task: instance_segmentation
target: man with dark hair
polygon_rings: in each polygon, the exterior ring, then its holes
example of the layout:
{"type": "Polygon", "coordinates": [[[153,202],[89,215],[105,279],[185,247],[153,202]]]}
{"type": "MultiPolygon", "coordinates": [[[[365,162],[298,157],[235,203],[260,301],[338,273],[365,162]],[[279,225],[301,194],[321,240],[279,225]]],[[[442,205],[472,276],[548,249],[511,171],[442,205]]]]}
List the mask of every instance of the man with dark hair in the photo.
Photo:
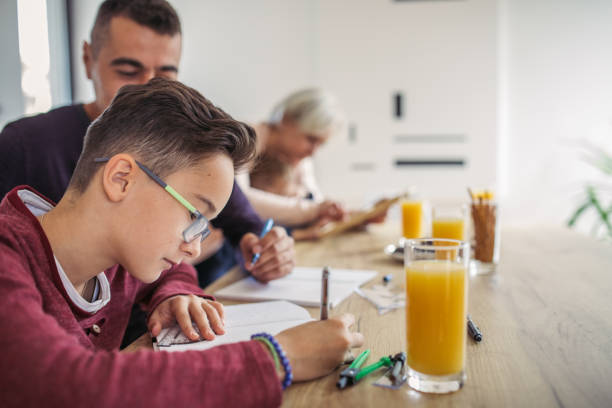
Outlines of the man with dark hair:
{"type": "MultiPolygon", "coordinates": [[[[0,134],[0,198],[15,186],[22,184],[30,185],[55,202],[61,198],[68,184],[82,148],[83,138],[90,123],[104,111],[121,86],[129,84],[144,84],[155,76],[176,80],[181,52],[181,30],[180,21],[174,9],[165,0],[107,0],[101,4],[91,34],[91,43],[83,42],[83,60],[88,78],[93,82],[96,99],[90,103],[71,105],[55,109],[43,114],[9,123],[0,134]]],[[[238,186],[234,184],[232,194],[227,205],[213,224],[222,231],[234,248],[238,247],[247,268],[258,280],[267,281],[286,275],[294,266],[293,241],[281,227],[275,227],[261,241],[258,236],[264,224],[255,212],[238,186]],[[252,254],[261,251],[261,256],[255,266],[250,263],[252,254]]],[[[215,271],[198,266],[204,285],[214,277],[215,271]]],[[[231,247],[229,256],[233,261],[234,253],[231,247]]],[[[227,263],[221,266],[222,271],[228,269],[227,263]]]]}
{"type": "Polygon", "coordinates": [[[83,42],[83,60],[88,78],[92,80],[97,100],[84,106],[89,118],[96,118],[107,107],[119,88],[125,84],[146,83],[151,77],[164,77],[176,80],[181,53],[181,27],[179,18],[172,6],[164,0],[107,0],[101,4],[91,31],[91,43],[83,42]]]}
{"type": "Polygon", "coordinates": [[[192,266],[180,261],[197,257],[208,232],[208,220],[217,216],[231,195],[235,171],[255,155],[255,134],[252,128],[231,118],[199,94],[179,82],[157,78],[144,85],[123,86],[111,104],[89,128],[73,179],[56,207],[29,186],[16,187],[0,202],[0,368],[0,399],[3,407],[146,407],[157,406],[182,407],[206,406],[255,407],[281,406],[281,384],[285,389],[291,382],[308,380],[331,373],[342,361],[346,349],[363,345],[363,335],[349,331],[355,317],[345,315],[292,327],[273,336],[266,334],[248,341],[177,353],[155,352],[122,353],[117,350],[133,303],[140,300],[147,306],[149,331],[155,336],[176,321],[191,341],[202,337],[209,340],[225,333],[223,306],[201,292],[192,266]],[[280,354],[284,364],[275,366],[280,354]],[[275,346],[270,350],[262,338],[275,346]]]}

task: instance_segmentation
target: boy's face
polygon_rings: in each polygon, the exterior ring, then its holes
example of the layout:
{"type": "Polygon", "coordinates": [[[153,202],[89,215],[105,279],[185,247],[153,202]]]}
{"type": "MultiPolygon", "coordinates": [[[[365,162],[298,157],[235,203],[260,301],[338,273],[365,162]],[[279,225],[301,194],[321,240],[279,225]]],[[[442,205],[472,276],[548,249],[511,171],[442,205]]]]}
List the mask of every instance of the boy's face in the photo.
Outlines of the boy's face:
{"type": "Polygon", "coordinates": [[[110,22],[108,30],[108,36],[103,43],[98,55],[94,58],[90,45],[85,42],[83,52],[83,58],[88,78],[92,80],[96,97],[95,104],[95,116],[99,115],[110,103],[112,99],[121,87],[128,84],[144,84],[154,77],[164,77],[176,80],[181,52],[181,38],[179,34],[172,36],[160,34],[127,18],[119,16],[113,18],[110,22]]]}
{"type": "Polygon", "coordinates": [[[279,139],[280,146],[279,153],[283,156],[278,158],[290,166],[295,166],[304,158],[312,156],[321,145],[327,141],[330,134],[326,133],[318,135],[303,132],[293,121],[287,120],[283,120],[279,125],[279,131],[282,135],[279,139]]]}
{"type": "MultiPolygon", "coordinates": [[[[136,278],[147,283],[155,281],[163,271],[180,262],[199,256],[201,242],[199,237],[187,244],[183,239],[183,231],[193,222],[190,211],[141,170],[137,168],[135,176],[135,183],[126,202],[121,223],[116,230],[122,235],[118,240],[119,262],[136,278]]],[[[232,190],[234,178],[234,170],[232,161],[227,155],[217,154],[209,158],[204,159],[196,166],[180,170],[162,178],[168,185],[172,187],[205,216],[209,220],[217,216],[228,200],[232,190]]]]}

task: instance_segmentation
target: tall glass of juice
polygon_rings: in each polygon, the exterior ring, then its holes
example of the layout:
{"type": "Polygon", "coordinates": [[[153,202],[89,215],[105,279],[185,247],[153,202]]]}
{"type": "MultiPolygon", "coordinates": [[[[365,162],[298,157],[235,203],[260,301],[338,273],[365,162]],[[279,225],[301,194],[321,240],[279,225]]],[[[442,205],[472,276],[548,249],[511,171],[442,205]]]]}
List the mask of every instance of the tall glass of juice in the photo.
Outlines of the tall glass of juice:
{"type": "Polygon", "coordinates": [[[467,300],[468,283],[467,278],[470,246],[468,242],[456,240],[435,238],[410,240],[405,242],[406,323],[408,380],[409,385],[418,391],[432,393],[446,393],[455,391],[461,388],[465,380],[467,300]]]}
{"type": "Polygon", "coordinates": [[[401,202],[402,220],[402,236],[407,239],[420,238],[423,236],[423,205],[422,201],[414,200],[406,200],[401,202]]]}
{"type": "Polygon", "coordinates": [[[451,205],[435,205],[432,210],[432,238],[442,238],[460,240],[466,240],[467,236],[466,231],[467,207],[464,205],[449,206],[451,205]]]}

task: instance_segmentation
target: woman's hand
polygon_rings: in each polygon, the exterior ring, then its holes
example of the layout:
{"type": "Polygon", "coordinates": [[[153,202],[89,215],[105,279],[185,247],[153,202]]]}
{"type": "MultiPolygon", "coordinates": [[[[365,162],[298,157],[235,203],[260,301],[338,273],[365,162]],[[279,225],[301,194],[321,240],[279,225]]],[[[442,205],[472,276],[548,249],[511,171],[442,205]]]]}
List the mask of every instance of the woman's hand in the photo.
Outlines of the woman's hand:
{"type": "Polygon", "coordinates": [[[329,200],[325,200],[319,204],[317,219],[328,219],[334,221],[338,221],[344,219],[347,213],[344,207],[338,202],[333,201],[329,200]]]}
{"type": "Polygon", "coordinates": [[[296,228],[292,230],[292,235],[295,241],[312,240],[316,240],[320,239],[323,233],[323,227],[328,224],[331,220],[328,218],[321,218],[313,224],[307,227],[301,228],[296,228]]]}
{"type": "Polygon", "coordinates": [[[203,298],[195,295],[178,295],[166,299],[159,304],[150,316],[148,323],[148,327],[151,334],[154,337],[160,334],[161,329],[171,325],[176,321],[179,325],[184,333],[190,340],[195,341],[200,340],[200,337],[193,327],[194,321],[203,339],[212,340],[215,338],[215,334],[224,334],[224,311],[221,303],[203,298]]]}

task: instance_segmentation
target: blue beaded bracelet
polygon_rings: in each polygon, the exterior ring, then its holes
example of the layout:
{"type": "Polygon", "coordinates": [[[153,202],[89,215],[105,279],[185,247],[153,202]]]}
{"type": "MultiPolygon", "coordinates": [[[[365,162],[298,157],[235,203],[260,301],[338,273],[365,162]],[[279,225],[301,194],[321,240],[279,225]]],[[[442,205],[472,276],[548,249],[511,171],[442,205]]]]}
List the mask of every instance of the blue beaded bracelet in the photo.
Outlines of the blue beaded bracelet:
{"type": "Polygon", "coordinates": [[[251,338],[253,340],[260,338],[268,340],[272,345],[274,347],[274,351],[278,356],[285,372],[285,376],[282,382],[282,386],[283,390],[287,388],[292,382],[293,376],[291,366],[288,359],[285,354],[280,345],[273,336],[267,333],[258,333],[252,335],[251,338]]]}

